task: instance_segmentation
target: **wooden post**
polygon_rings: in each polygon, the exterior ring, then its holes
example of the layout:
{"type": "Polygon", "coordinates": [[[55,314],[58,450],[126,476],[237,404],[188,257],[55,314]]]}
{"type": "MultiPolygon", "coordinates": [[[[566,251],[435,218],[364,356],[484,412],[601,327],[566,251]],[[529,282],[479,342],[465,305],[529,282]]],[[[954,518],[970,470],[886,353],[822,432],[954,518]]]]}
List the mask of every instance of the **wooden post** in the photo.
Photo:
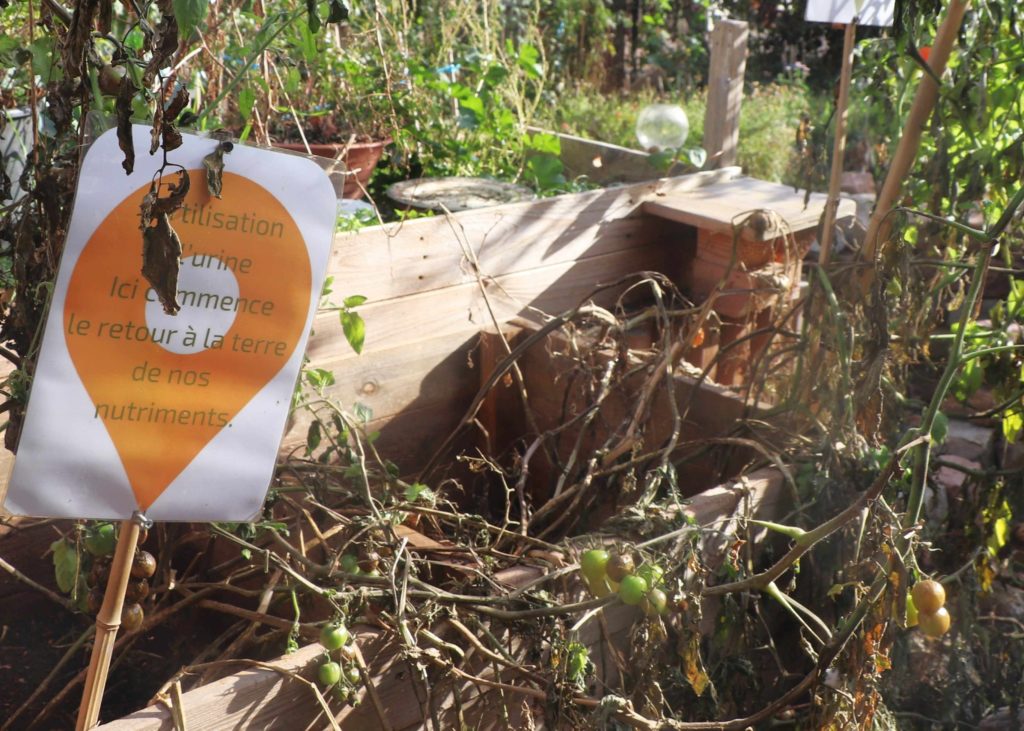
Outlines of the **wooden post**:
{"type": "Polygon", "coordinates": [[[76,731],[86,731],[97,725],[102,699],[117,633],[119,628],[125,595],[140,531],[140,520],[130,519],[122,522],[120,532],[102,605],[97,617],[93,649],[85,681],[82,701],[76,725],[76,731]]]}
{"type": "Polygon", "coordinates": [[[735,164],[739,132],[739,122],[747,52],[748,26],[747,22],[732,20],[719,20],[711,34],[711,55],[709,72],[707,104],[705,113],[703,146],[707,153],[707,168],[717,168],[735,164]]]}
{"type": "MultiPolygon", "coordinates": [[[[860,276],[861,294],[866,294],[874,276],[874,263],[879,246],[888,238],[891,228],[890,213],[899,194],[904,180],[916,159],[922,131],[935,105],[938,95],[938,85],[931,75],[923,74],[912,107],[870,221],[863,250],[863,257],[868,265],[860,276]]],[[[970,0],[951,0],[947,14],[938,30],[929,58],[928,63],[936,78],[942,78],[970,0]]]]}
{"type": "Polygon", "coordinates": [[[836,214],[839,202],[841,176],[843,168],[845,150],[847,113],[856,31],[856,18],[845,27],[842,65],[839,91],[836,107],[835,135],[828,198],[824,213],[824,220],[819,255],[819,265],[823,267],[827,265],[830,257],[836,214]]]}

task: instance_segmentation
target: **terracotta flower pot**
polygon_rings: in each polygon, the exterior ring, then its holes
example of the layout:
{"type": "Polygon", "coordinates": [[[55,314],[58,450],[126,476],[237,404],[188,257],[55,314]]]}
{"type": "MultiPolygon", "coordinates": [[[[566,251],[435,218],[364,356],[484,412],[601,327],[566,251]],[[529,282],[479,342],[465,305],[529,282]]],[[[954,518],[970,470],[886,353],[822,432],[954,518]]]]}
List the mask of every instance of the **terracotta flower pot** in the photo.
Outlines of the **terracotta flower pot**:
{"type": "MultiPolygon", "coordinates": [[[[377,164],[383,153],[384,147],[393,140],[388,139],[359,142],[348,145],[341,143],[311,143],[308,148],[313,155],[342,162],[347,170],[356,171],[354,175],[346,175],[341,197],[348,199],[359,199],[364,197],[364,191],[377,164]]],[[[276,148],[306,153],[306,146],[301,143],[273,143],[276,148]]]]}

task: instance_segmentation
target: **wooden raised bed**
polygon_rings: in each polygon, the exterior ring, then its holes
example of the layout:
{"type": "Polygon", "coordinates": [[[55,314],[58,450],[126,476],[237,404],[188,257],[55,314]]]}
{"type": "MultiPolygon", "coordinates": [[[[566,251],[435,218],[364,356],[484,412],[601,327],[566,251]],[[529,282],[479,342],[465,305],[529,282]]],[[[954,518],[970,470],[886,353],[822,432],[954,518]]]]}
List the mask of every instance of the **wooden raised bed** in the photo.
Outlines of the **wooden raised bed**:
{"type": "MultiPolygon", "coordinates": [[[[438,439],[458,426],[494,360],[481,333],[539,311],[557,314],[579,304],[598,284],[616,281],[625,273],[647,270],[667,273],[684,286],[686,262],[694,259],[698,228],[664,215],[652,215],[651,206],[680,207],[709,187],[738,179],[739,170],[730,168],[707,173],[391,225],[337,236],[329,265],[336,300],[358,294],[368,298],[359,309],[367,324],[364,353],[356,356],[344,339],[336,312],[324,312],[317,317],[308,352],[312,366],[333,371],[337,382],[326,393],[348,410],[358,402],[372,414],[367,429],[380,432],[377,450],[409,472],[419,469],[436,449],[438,439]]],[[[189,728],[302,728],[307,722],[322,728],[310,690],[272,670],[253,669],[184,694],[189,728]]],[[[358,628],[357,637],[394,729],[418,726],[422,712],[408,683],[409,670],[378,630],[358,628]]],[[[689,509],[700,523],[716,522],[743,508],[766,519],[777,515],[781,478],[773,472],[714,489],[695,498],[689,509]]],[[[695,396],[686,428],[688,435],[723,436],[750,406],[735,392],[677,375],[680,399],[695,396]]],[[[20,569],[46,586],[53,586],[52,569],[43,554],[55,535],[49,526],[13,533],[12,538],[30,537],[30,545],[13,550],[0,524],[0,556],[16,556],[20,569]]],[[[535,350],[524,364],[539,414],[551,425],[560,417],[545,369],[559,363],[557,351],[535,350]]],[[[117,729],[172,728],[165,708],[150,708],[103,727],[117,729]]],[[[704,464],[694,475],[692,493],[715,484],[721,475],[734,473],[745,457],[734,454],[731,461],[704,464]]],[[[346,728],[377,728],[374,704],[367,699],[359,708],[340,711],[346,728]]],[[[321,653],[312,645],[280,661],[280,668],[308,672],[321,653]]],[[[304,445],[309,417],[299,414],[282,443],[284,453],[304,445]]],[[[629,609],[607,611],[613,632],[622,637],[635,618],[629,609]]],[[[492,408],[493,435],[507,439],[518,426],[492,408]]],[[[512,589],[536,577],[536,569],[520,568],[499,577],[512,589]]],[[[0,571],[0,601],[23,593],[24,588],[0,571]]],[[[621,290],[609,289],[596,298],[596,304],[610,307],[621,290]]],[[[622,401],[608,403],[612,412],[626,408],[622,401]]],[[[585,636],[586,641],[598,645],[597,636],[585,636]]]]}

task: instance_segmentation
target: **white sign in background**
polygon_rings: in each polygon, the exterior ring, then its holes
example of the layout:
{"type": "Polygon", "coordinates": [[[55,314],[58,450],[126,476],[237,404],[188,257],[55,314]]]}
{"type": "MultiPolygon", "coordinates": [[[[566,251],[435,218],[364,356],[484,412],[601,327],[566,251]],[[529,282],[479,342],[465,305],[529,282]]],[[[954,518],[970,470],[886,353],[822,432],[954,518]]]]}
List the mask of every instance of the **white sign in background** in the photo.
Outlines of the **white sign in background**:
{"type": "MultiPolygon", "coordinates": [[[[76,370],[64,334],[64,313],[69,281],[86,244],[108,215],[132,192],[149,183],[159,167],[160,157],[146,154],[150,140],[149,127],[135,125],[134,138],[137,155],[134,173],[124,175],[115,130],[109,130],[92,145],[83,161],[73,213],[52,300],[17,457],[3,506],[13,514],[43,517],[128,519],[138,506],[118,452],[76,370]]],[[[225,171],[246,177],[274,196],[289,213],[306,243],[312,279],[307,316],[301,337],[287,361],[231,420],[231,428],[221,429],[145,512],[148,519],[168,521],[247,521],[259,514],[272,475],[291,399],[321,292],[334,231],[336,201],[333,187],[321,168],[308,158],[237,145],[225,158],[225,171]]],[[[189,169],[202,169],[202,159],[215,148],[216,140],[185,134],[183,145],[171,153],[170,160],[189,169]]],[[[141,237],[124,243],[125,256],[140,257],[141,237]]],[[[184,267],[179,289],[188,283],[188,267],[184,267]]],[[[237,289],[233,276],[224,281],[228,290],[237,289]]],[[[193,174],[192,186],[204,185],[202,178],[193,174]]]]}
{"type": "Polygon", "coordinates": [[[806,21],[849,24],[856,16],[858,25],[880,26],[887,27],[892,25],[894,16],[895,0],[808,0],[805,17],[806,21]]]}

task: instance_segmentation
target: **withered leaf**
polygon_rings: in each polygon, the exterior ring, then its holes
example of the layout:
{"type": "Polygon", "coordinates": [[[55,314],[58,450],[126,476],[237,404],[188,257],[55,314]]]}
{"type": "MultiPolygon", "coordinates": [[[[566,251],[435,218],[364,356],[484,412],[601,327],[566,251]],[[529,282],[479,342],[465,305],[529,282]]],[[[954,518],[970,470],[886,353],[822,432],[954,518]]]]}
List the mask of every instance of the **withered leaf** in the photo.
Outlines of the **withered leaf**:
{"type": "Polygon", "coordinates": [[[162,130],[164,125],[163,122],[164,109],[163,105],[158,103],[155,107],[154,116],[151,132],[151,142],[149,150],[149,155],[154,155],[159,148],[162,130]]]}
{"type": "Polygon", "coordinates": [[[181,134],[176,127],[165,122],[162,126],[162,138],[164,151],[167,152],[176,149],[182,145],[183,139],[181,134]]]}
{"type": "Polygon", "coordinates": [[[140,207],[140,227],[144,230],[149,226],[152,220],[162,214],[169,215],[178,209],[182,204],[190,188],[190,177],[186,170],[179,170],[178,175],[178,183],[170,185],[167,196],[160,198],[158,185],[155,181],[151,185],[150,189],[144,197],[140,207]]]}
{"type": "Polygon", "coordinates": [[[119,146],[125,156],[122,165],[127,174],[131,174],[134,168],[135,154],[132,133],[131,117],[132,111],[132,101],[137,90],[130,76],[126,74],[121,80],[118,94],[115,105],[117,121],[117,135],[119,146]]]}
{"type": "Polygon", "coordinates": [[[151,143],[150,154],[154,154],[160,146],[161,140],[164,151],[168,152],[181,146],[183,141],[180,133],[174,125],[176,119],[188,103],[190,97],[188,92],[184,87],[179,85],[175,89],[172,97],[166,106],[158,105],[154,115],[154,121],[151,136],[151,143]]]}
{"type": "Polygon", "coordinates": [[[85,67],[86,57],[93,25],[99,6],[98,0],[83,0],[82,2],[76,3],[64,45],[63,59],[65,68],[73,72],[71,75],[85,76],[85,67]]]}
{"type": "Polygon", "coordinates": [[[172,124],[176,121],[178,116],[188,103],[191,98],[185,86],[177,85],[175,89],[174,94],[167,106],[164,115],[165,121],[172,124]]]}
{"type": "Polygon", "coordinates": [[[224,162],[223,158],[226,153],[230,152],[233,147],[232,143],[228,142],[221,142],[214,150],[203,158],[203,164],[206,171],[206,180],[209,191],[211,195],[217,198],[221,198],[223,179],[224,162]]]}
{"type": "Polygon", "coordinates": [[[148,39],[147,50],[152,51],[152,56],[143,73],[143,80],[147,87],[152,83],[160,69],[165,68],[178,46],[178,27],[173,14],[166,12],[153,31],[152,37],[148,39]]]}
{"type": "Polygon", "coordinates": [[[145,227],[143,231],[143,262],[141,272],[157,294],[165,312],[170,315],[176,315],[180,309],[177,299],[177,283],[182,249],[180,240],[170,223],[167,214],[160,213],[155,219],[155,225],[145,227]]]}
{"type": "Polygon", "coordinates": [[[680,636],[677,646],[677,652],[682,661],[682,669],[684,676],[697,696],[701,696],[710,684],[710,680],[704,668],[700,652],[700,637],[699,633],[687,631],[680,636]]]}

